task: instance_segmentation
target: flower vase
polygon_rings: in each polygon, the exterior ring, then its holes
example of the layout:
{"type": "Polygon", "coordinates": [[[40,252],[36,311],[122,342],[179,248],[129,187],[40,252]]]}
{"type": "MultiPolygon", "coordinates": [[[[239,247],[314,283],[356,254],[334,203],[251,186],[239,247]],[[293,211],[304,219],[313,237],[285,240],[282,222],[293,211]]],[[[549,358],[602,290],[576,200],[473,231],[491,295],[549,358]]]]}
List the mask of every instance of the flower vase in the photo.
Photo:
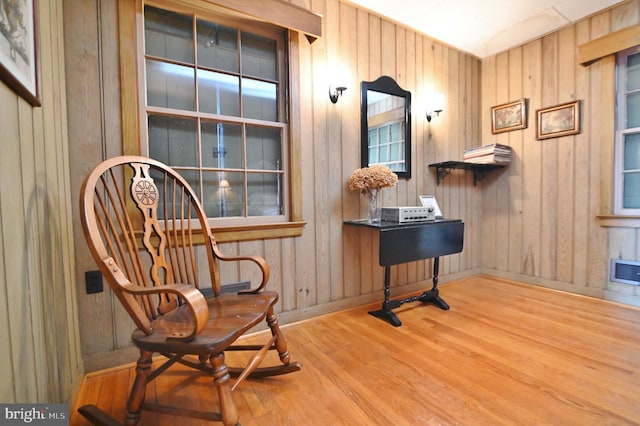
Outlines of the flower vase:
{"type": "Polygon", "coordinates": [[[379,189],[366,189],[365,195],[367,203],[366,210],[366,217],[368,222],[371,223],[380,222],[381,218],[381,212],[378,206],[378,201],[379,189]]]}

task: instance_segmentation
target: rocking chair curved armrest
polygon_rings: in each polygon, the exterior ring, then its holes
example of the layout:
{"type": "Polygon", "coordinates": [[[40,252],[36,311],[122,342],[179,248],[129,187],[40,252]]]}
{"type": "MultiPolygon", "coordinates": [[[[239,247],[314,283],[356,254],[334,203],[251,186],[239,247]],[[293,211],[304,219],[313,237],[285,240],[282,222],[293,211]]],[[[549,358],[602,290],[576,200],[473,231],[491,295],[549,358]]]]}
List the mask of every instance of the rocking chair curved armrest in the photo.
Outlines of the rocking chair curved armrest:
{"type": "Polygon", "coordinates": [[[239,291],[239,294],[253,294],[258,293],[263,290],[266,286],[268,282],[270,275],[270,269],[265,259],[259,256],[230,256],[224,255],[218,248],[214,243],[213,248],[216,257],[223,261],[250,261],[256,264],[260,269],[262,273],[262,280],[260,284],[257,288],[248,290],[239,291]]]}
{"type": "MultiPolygon", "coordinates": [[[[131,282],[116,265],[115,261],[111,256],[103,260],[103,266],[109,269],[112,278],[116,280],[121,291],[128,293],[134,296],[139,296],[152,294],[169,293],[177,295],[182,301],[186,302],[193,317],[194,329],[188,334],[183,334],[172,336],[172,339],[181,340],[190,340],[200,333],[206,325],[209,317],[209,309],[206,299],[198,289],[191,285],[183,284],[170,284],[154,287],[146,287],[137,285],[131,282]]],[[[143,324],[136,322],[141,329],[147,334],[151,332],[151,329],[143,324]]],[[[133,318],[138,316],[133,312],[133,318]]]]}
{"type": "Polygon", "coordinates": [[[187,335],[177,334],[171,337],[172,340],[190,340],[199,334],[204,328],[207,323],[209,316],[209,311],[207,302],[204,296],[198,289],[191,285],[183,284],[170,284],[157,287],[143,287],[130,283],[123,286],[123,290],[134,295],[142,295],[166,293],[175,294],[188,305],[190,311],[193,317],[195,326],[191,333],[187,335]]]}

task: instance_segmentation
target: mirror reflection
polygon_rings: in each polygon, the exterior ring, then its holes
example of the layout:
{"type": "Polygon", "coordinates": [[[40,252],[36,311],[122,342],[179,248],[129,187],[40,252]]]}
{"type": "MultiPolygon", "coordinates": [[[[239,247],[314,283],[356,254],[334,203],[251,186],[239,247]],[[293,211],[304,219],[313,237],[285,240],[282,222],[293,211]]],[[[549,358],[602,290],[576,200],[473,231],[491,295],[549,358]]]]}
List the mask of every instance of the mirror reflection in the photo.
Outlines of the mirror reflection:
{"type": "Polygon", "coordinates": [[[376,164],[384,164],[397,174],[399,178],[410,178],[411,149],[410,131],[411,127],[410,116],[410,92],[403,90],[391,77],[383,76],[372,82],[362,82],[361,99],[361,159],[362,167],[366,167],[376,164]]]}

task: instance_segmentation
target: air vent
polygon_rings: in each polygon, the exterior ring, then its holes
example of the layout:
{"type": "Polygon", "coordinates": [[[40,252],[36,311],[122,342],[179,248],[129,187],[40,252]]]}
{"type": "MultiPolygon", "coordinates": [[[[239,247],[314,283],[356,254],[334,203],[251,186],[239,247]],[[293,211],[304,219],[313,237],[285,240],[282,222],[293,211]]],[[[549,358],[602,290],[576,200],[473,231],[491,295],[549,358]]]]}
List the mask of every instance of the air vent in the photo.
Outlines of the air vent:
{"type": "MultiPolygon", "coordinates": [[[[221,293],[236,293],[242,290],[246,290],[250,289],[250,281],[245,281],[243,282],[239,282],[230,284],[226,284],[221,286],[221,293]]],[[[213,296],[213,291],[211,287],[200,288],[201,293],[206,297],[210,297],[213,296]]]]}
{"type": "Polygon", "coordinates": [[[615,259],[611,259],[610,278],[611,281],[635,285],[640,285],[640,262],[634,261],[615,259]]]}

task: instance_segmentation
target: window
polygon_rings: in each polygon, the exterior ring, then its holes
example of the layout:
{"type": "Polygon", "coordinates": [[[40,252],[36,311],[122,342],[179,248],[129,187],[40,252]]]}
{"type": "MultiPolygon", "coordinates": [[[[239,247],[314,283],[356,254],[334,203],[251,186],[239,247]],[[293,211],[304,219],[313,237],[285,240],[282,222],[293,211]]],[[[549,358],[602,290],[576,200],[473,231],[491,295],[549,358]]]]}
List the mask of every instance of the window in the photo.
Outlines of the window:
{"type": "Polygon", "coordinates": [[[404,134],[404,121],[396,121],[398,122],[389,123],[376,127],[369,127],[369,162],[384,164],[393,171],[405,171],[405,156],[404,149],[405,145],[404,134]]]}
{"type": "Polygon", "coordinates": [[[288,128],[286,116],[286,78],[284,56],[286,31],[280,28],[246,23],[221,17],[202,16],[196,13],[183,14],[146,5],[144,9],[144,101],[145,122],[142,152],[179,170],[199,195],[206,212],[217,224],[283,222],[287,220],[288,168],[288,128]]]}
{"type": "Polygon", "coordinates": [[[640,215],[640,46],[623,51],[618,54],[617,67],[617,116],[615,146],[615,213],[626,215],[640,215]]]}

